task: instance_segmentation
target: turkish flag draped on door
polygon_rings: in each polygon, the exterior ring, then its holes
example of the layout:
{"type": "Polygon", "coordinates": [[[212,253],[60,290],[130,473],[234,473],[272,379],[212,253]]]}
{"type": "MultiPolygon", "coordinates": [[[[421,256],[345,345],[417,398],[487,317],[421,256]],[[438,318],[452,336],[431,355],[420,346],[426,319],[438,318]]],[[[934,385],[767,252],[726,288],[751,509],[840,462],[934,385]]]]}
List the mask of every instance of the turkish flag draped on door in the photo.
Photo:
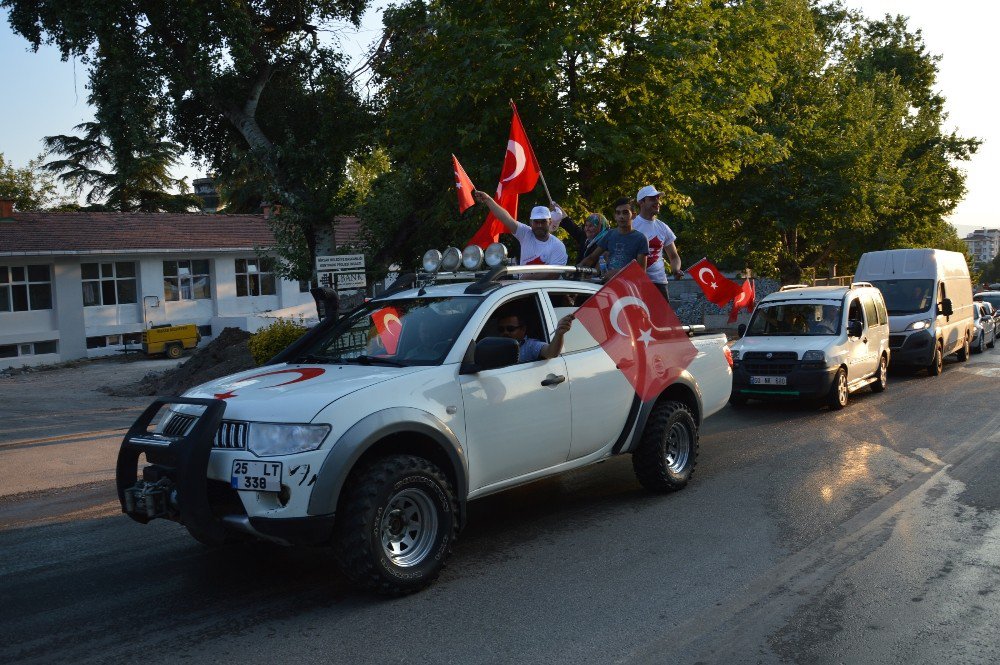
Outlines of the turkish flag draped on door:
{"type": "Polygon", "coordinates": [[[575,317],[597,341],[633,387],[642,401],[654,399],[690,365],[697,352],[676,315],[640,266],[634,261],[620,272],[575,312],[575,317]]]}
{"type": "Polygon", "coordinates": [[[702,290],[709,301],[721,307],[725,305],[741,291],[740,286],[733,281],[723,276],[716,266],[704,257],[685,271],[691,275],[702,290]]]}
{"type": "Polygon", "coordinates": [[[472,194],[475,188],[470,179],[454,154],[452,154],[454,172],[456,183],[456,190],[460,213],[464,211],[475,204],[472,194]]]}
{"type": "MultiPolygon", "coordinates": [[[[513,218],[517,220],[518,194],[531,192],[535,188],[540,174],[540,168],[516,108],[512,100],[511,105],[513,114],[501,177],[497,187],[496,200],[513,218]]],[[[468,244],[477,244],[485,249],[490,244],[498,241],[500,235],[506,228],[491,212],[468,244]]]]}

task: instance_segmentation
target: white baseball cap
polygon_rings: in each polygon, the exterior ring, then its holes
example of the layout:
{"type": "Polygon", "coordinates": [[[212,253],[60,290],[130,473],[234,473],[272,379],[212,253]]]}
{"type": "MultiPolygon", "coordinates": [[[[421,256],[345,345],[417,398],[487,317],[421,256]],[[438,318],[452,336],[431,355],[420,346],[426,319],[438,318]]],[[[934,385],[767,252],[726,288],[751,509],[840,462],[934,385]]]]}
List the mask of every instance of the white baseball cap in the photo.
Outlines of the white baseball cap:
{"type": "Polygon", "coordinates": [[[647,197],[654,196],[660,196],[662,192],[657,191],[655,187],[651,185],[646,185],[639,190],[636,196],[636,200],[637,202],[647,197]]]}
{"type": "Polygon", "coordinates": [[[543,206],[536,206],[531,209],[530,219],[533,220],[550,219],[552,215],[551,211],[547,207],[543,206]]]}

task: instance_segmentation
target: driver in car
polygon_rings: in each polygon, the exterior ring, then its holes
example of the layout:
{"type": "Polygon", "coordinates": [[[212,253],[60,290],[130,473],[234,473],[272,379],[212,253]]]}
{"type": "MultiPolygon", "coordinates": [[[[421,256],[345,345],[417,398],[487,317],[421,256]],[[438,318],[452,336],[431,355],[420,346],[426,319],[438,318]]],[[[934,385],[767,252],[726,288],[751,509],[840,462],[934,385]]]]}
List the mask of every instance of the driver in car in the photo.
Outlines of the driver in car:
{"type": "Polygon", "coordinates": [[[502,336],[516,340],[519,346],[519,363],[526,363],[541,359],[548,359],[557,357],[562,352],[564,335],[570,330],[574,319],[573,315],[566,315],[559,320],[551,341],[547,344],[539,340],[526,336],[526,324],[517,313],[504,316],[498,320],[497,325],[499,331],[502,336]]]}
{"type": "Polygon", "coordinates": [[[832,334],[836,332],[837,326],[837,319],[840,313],[838,307],[827,305],[822,306],[822,319],[813,322],[810,326],[810,332],[818,334],[832,334]]]}

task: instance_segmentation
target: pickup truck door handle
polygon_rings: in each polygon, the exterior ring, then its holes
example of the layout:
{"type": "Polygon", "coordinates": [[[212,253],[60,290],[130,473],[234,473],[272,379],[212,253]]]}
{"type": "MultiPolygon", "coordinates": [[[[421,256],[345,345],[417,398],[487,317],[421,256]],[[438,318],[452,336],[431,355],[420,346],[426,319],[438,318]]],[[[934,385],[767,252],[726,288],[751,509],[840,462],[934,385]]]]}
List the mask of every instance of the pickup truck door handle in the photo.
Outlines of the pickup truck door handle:
{"type": "Polygon", "coordinates": [[[551,386],[557,385],[565,381],[566,377],[563,375],[554,375],[550,374],[547,378],[541,381],[541,385],[546,387],[551,386]]]}

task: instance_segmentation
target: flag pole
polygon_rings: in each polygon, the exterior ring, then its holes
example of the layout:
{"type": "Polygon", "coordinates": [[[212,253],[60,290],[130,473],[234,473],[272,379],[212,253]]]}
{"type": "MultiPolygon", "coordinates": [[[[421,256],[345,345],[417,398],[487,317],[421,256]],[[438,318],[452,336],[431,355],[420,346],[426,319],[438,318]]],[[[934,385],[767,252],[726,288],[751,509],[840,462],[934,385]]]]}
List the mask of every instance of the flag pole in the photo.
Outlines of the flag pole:
{"type": "MultiPolygon", "coordinates": [[[[539,177],[543,185],[544,190],[549,201],[551,205],[555,205],[554,201],[548,187],[543,173],[539,164],[539,177]]],[[[514,113],[517,114],[516,106],[512,98],[509,99],[509,103],[514,113]]]]}

